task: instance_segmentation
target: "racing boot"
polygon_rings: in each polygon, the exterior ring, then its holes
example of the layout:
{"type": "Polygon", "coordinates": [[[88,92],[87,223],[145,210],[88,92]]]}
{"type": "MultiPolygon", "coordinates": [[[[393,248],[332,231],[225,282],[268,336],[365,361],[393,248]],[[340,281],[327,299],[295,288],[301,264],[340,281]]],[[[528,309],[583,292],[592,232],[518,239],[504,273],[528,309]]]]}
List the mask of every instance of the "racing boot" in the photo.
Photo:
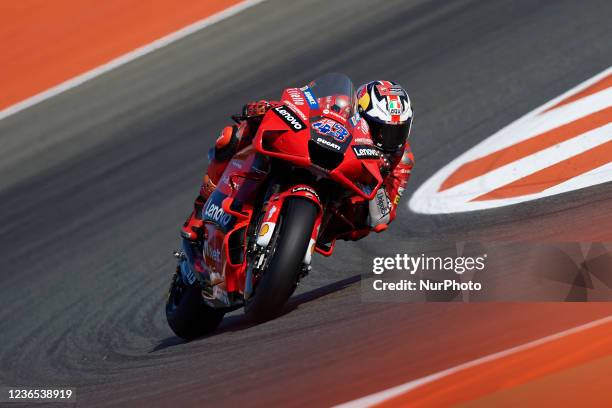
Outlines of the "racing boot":
{"type": "Polygon", "coordinates": [[[190,215],[184,223],[181,229],[181,236],[185,239],[194,242],[201,240],[203,224],[203,221],[201,217],[202,213],[202,209],[204,204],[206,200],[201,195],[196,198],[194,205],[194,209],[190,215]]]}

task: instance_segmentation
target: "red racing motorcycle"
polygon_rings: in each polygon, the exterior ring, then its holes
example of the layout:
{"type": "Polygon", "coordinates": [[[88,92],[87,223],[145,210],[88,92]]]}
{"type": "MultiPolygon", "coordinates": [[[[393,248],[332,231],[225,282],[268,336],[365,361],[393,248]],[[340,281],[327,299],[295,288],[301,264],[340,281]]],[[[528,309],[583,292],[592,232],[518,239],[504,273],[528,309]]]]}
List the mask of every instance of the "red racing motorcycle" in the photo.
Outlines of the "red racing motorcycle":
{"type": "Polygon", "coordinates": [[[264,116],[252,143],[232,157],[215,191],[210,196],[202,210],[204,225],[202,243],[196,246],[184,240],[182,251],[177,251],[178,264],[167,299],[166,312],[169,325],[178,336],[189,339],[201,336],[215,329],[220,323],[225,313],[243,307],[248,318],[258,323],[272,318],[278,314],[299,283],[310,272],[312,255],[316,252],[328,257],[333,253],[335,240],[359,228],[350,220],[364,219],[368,201],[373,199],[382,182],[379,166],[380,152],[371,141],[367,124],[358,114],[354,87],[350,79],[342,74],[326,74],[302,88],[289,88],[283,92],[280,106],[270,109],[264,116]],[[363,217],[346,217],[361,213],[363,217]]]}

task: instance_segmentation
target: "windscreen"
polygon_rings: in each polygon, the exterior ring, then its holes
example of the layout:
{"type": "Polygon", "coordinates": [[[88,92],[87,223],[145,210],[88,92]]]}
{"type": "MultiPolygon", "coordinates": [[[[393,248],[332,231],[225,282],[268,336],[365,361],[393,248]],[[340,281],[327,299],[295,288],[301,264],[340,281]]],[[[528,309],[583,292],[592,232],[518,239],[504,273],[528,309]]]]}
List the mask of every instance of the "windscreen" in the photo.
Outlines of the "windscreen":
{"type": "Polygon", "coordinates": [[[315,79],[309,85],[310,89],[317,100],[320,110],[328,109],[341,115],[346,119],[354,115],[355,111],[356,102],[354,86],[349,77],[344,74],[338,73],[329,73],[315,79]]]}

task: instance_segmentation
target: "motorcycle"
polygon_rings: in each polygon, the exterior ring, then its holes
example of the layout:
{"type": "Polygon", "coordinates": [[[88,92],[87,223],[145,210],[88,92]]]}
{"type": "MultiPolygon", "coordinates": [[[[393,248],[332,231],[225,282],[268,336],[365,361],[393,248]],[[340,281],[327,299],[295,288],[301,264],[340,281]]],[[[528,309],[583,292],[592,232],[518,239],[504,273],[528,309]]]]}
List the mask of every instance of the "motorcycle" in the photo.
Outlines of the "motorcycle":
{"type": "Polygon", "coordinates": [[[383,181],[379,168],[380,152],[371,141],[367,124],[358,114],[354,85],[345,74],[325,74],[304,87],[284,89],[281,99],[282,105],[270,109],[264,116],[251,144],[235,154],[224,172],[216,189],[210,196],[202,209],[203,239],[197,245],[184,240],[182,250],[174,252],[178,262],[166,302],[166,314],[169,325],[180,338],[192,339],[213,331],[221,322],[225,313],[243,307],[247,318],[255,322],[262,322],[277,316],[300,282],[310,272],[313,253],[332,256],[336,240],[359,228],[345,215],[367,210],[367,202],[374,198],[383,181]]]}

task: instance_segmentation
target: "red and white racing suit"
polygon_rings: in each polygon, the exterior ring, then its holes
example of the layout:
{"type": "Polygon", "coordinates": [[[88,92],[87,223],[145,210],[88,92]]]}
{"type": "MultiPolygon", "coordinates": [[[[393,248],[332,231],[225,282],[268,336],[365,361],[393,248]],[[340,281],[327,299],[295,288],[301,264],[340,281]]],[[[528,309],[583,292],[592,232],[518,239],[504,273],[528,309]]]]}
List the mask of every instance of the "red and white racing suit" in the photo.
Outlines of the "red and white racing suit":
{"type": "MultiPolygon", "coordinates": [[[[210,162],[202,183],[199,194],[194,203],[194,209],[182,227],[181,234],[186,239],[194,241],[200,239],[203,223],[202,218],[202,210],[206,201],[215,188],[234,153],[251,143],[263,116],[269,109],[282,103],[274,101],[260,101],[247,104],[244,109],[242,119],[238,125],[227,126],[223,128],[209,156],[210,162]]],[[[371,231],[379,232],[384,231],[395,218],[397,206],[409,179],[414,163],[414,156],[407,141],[404,147],[393,154],[384,154],[381,158],[381,172],[384,176],[383,183],[376,196],[369,204],[369,219],[351,220],[355,225],[364,227],[355,230],[348,234],[344,234],[341,238],[348,240],[356,240],[364,237],[371,231]]]]}

